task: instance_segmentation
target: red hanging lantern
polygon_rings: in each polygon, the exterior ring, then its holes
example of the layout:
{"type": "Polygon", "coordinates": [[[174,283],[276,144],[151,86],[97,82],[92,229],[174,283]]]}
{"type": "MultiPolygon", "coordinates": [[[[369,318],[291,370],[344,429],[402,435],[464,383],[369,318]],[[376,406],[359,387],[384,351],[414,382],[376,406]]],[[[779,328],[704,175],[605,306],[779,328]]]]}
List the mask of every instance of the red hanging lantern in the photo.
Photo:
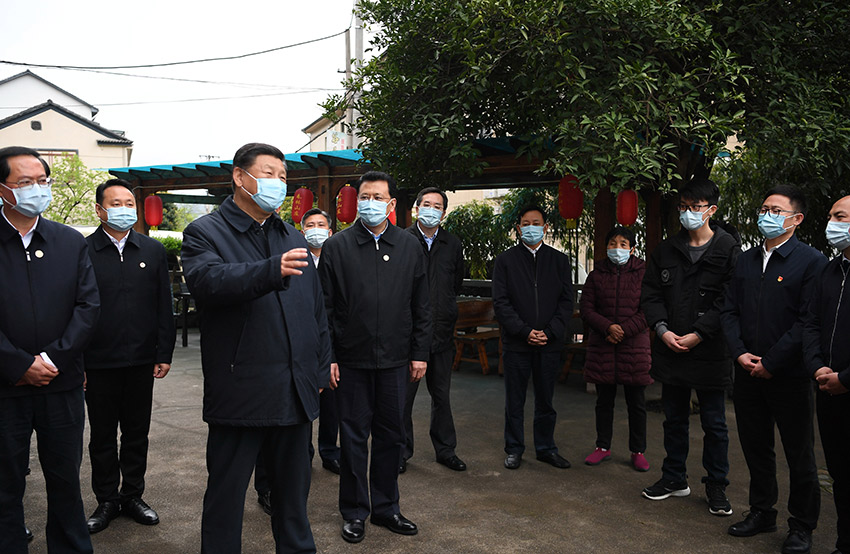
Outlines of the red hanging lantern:
{"type": "Polygon", "coordinates": [[[145,198],[144,204],[145,214],[145,221],[149,227],[157,227],[163,222],[163,204],[161,198],[156,195],[150,195],[145,198]]]}
{"type": "Polygon", "coordinates": [[[291,212],[292,221],[296,224],[300,225],[304,214],[313,207],[314,196],[311,190],[305,187],[302,187],[295,191],[293,198],[291,212]]]}
{"type": "Polygon", "coordinates": [[[566,175],[559,181],[558,203],[560,216],[566,219],[578,219],[581,215],[583,209],[584,197],[583,193],[579,187],[579,182],[577,177],[573,175],[566,175]]]}
{"type": "Polygon", "coordinates": [[[388,216],[388,218],[391,224],[396,225],[397,223],[397,217],[395,209],[393,209],[388,216]]]}
{"type": "Polygon", "coordinates": [[[336,211],[336,220],[345,223],[350,223],[354,221],[357,211],[357,193],[356,189],[348,184],[347,184],[339,190],[337,198],[336,211]]]}
{"type": "Polygon", "coordinates": [[[620,192],[617,197],[617,202],[616,213],[618,224],[625,226],[631,226],[636,222],[638,214],[638,193],[634,190],[628,189],[620,192]]]}

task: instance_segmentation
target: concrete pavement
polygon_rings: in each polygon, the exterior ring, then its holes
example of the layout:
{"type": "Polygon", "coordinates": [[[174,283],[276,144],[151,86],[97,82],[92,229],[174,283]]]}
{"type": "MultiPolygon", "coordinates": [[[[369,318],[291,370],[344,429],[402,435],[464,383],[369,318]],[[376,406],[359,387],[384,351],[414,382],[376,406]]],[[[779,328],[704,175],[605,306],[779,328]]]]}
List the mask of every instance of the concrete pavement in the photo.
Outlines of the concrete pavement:
{"type": "MultiPolygon", "coordinates": [[[[322,468],[319,458],[314,459],[309,511],[318,552],[421,553],[476,553],[671,552],[727,553],[779,552],[784,537],[788,486],[786,465],[781,450],[776,454],[780,478],[779,531],[750,538],[731,538],[725,528],[742,518],[747,506],[747,473],[735,427],[735,415],[730,401],[727,407],[730,441],[731,484],[727,491],[735,513],[730,518],[709,515],[700,478],[701,432],[697,416],[691,419],[690,497],[654,502],[641,498],[640,490],[658,480],[663,456],[661,413],[648,413],[648,459],[653,468],[647,473],[637,473],[628,465],[627,428],[624,397],[618,395],[612,460],[595,467],[584,466],[582,459],[594,449],[594,399],[576,374],[555,389],[557,416],[556,438],[561,454],[573,463],[572,469],[560,470],[535,460],[531,438],[533,394],[529,391],[526,420],[527,451],[521,467],[514,471],[503,468],[503,381],[496,374],[482,375],[476,366],[465,364],[453,378],[453,409],[459,442],[457,453],[470,466],[466,472],[456,473],[435,462],[428,435],[429,403],[426,386],[421,386],[414,412],[417,450],[400,482],[402,513],[420,526],[418,536],[403,537],[367,523],[365,540],[356,546],[345,543],[340,536],[341,520],[337,507],[338,477],[322,468]]],[[[205,461],[206,426],[201,419],[202,379],[198,334],[192,333],[187,348],[176,347],[172,373],[156,383],[145,500],[160,513],[161,524],[149,528],[120,516],[104,531],[92,536],[96,553],[133,553],[182,554],[200,551],[200,514],[206,478],[205,461]]],[[[25,504],[27,523],[37,536],[29,548],[32,553],[45,553],[46,494],[34,440],[25,504]]],[[[247,492],[243,532],[243,553],[274,553],[269,519],[257,503],[252,486],[247,492]]],[[[835,539],[835,512],[831,494],[823,492],[820,526],[814,536],[814,553],[832,552],[835,539]]],[[[82,464],[83,497],[88,516],[97,505],[90,488],[90,467],[87,453],[82,464]]],[[[647,400],[660,397],[660,386],[649,387],[647,400]]],[[[816,445],[819,467],[825,467],[819,438],[816,445]]]]}

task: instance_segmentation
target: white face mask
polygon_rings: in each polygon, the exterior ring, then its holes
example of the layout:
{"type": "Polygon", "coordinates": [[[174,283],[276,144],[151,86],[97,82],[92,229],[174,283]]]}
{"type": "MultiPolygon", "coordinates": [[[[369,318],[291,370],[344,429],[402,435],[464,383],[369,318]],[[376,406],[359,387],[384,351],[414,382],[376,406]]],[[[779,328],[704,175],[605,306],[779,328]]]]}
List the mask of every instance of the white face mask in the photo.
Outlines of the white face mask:
{"type": "Polygon", "coordinates": [[[850,222],[844,222],[830,221],[827,225],[825,234],[830,245],[841,251],[846,250],[850,245],[850,222]]]}
{"type": "Polygon", "coordinates": [[[680,222],[685,229],[692,231],[700,228],[705,223],[703,218],[704,212],[694,212],[687,210],[688,211],[680,212],[679,216],[680,222]]]}
{"type": "Polygon", "coordinates": [[[305,231],[304,236],[309,246],[313,248],[321,248],[323,244],[327,239],[329,235],[329,229],[323,228],[311,228],[306,230],[305,231]]]}

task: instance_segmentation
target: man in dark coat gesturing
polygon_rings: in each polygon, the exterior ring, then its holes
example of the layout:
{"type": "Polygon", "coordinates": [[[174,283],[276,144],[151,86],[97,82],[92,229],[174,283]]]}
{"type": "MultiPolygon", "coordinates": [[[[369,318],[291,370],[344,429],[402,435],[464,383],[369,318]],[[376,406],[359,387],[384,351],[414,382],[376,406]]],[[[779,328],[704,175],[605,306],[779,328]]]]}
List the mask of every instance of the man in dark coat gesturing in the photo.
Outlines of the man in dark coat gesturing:
{"type": "Polygon", "coordinates": [[[233,159],[233,195],[226,199],[219,210],[195,221],[184,230],[183,261],[188,286],[199,308],[204,386],[203,416],[209,427],[207,466],[209,475],[202,517],[202,552],[240,552],[244,495],[262,445],[271,489],[272,528],[278,552],[306,552],[316,550],[305,507],[310,485],[309,447],[312,421],[319,413],[319,392],[329,381],[330,344],[318,273],[308,261],[307,244],[303,236],[275,214],[286,195],[284,155],[273,146],[251,142],[238,150],[233,159]]]}
{"type": "Polygon", "coordinates": [[[344,522],[341,536],[348,542],[360,542],[365,536],[364,520],[371,514],[371,523],[404,535],[415,535],[418,527],[400,513],[398,483],[399,462],[404,441],[403,415],[408,380],[421,380],[426,370],[431,340],[431,317],[428,295],[427,261],[416,238],[388,222],[387,217],[396,207],[394,180],[386,173],[371,171],[363,175],[358,185],[358,219],[349,228],[330,237],[324,244],[319,266],[334,351],[330,387],[336,389],[341,446],[339,506],[344,522]],[[367,477],[368,443],[371,434],[371,465],[367,477]]]}

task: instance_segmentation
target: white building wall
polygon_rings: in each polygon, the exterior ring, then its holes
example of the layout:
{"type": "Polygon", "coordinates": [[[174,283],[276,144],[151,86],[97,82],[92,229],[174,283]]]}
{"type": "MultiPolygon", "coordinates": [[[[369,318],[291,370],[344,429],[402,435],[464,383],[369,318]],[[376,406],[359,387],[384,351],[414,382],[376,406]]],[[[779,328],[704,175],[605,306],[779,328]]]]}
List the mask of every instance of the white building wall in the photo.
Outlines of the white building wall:
{"type": "Polygon", "coordinates": [[[83,105],[79,100],[52,87],[36,78],[29,75],[25,75],[0,86],[0,120],[11,116],[31,107],[38,105],[50,100],[87,119],[92,120],[91,106],[83,105]]]}

